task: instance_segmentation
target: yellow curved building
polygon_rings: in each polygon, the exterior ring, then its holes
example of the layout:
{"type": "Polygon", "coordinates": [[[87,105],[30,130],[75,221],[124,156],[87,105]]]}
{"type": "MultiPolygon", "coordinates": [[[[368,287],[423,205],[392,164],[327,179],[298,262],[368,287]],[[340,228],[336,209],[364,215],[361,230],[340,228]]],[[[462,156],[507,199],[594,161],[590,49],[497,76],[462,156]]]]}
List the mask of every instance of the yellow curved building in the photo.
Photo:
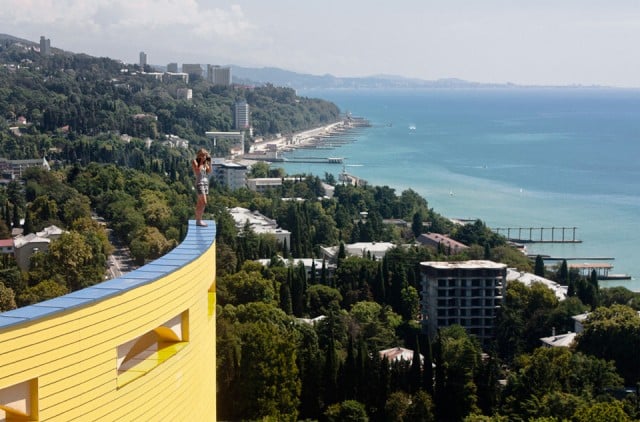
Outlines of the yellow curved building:
{"type": "Polygon", "coordinates": [[[190,221],[188,235],[179,246],[163,257],[121,277],[57,298],[0,314],[0,421],[30,420],[37,421],[207,421],[216,419],[215,285],[215,225],[210,221],[208,227],[196,227],[194,221],[190,221]]]}

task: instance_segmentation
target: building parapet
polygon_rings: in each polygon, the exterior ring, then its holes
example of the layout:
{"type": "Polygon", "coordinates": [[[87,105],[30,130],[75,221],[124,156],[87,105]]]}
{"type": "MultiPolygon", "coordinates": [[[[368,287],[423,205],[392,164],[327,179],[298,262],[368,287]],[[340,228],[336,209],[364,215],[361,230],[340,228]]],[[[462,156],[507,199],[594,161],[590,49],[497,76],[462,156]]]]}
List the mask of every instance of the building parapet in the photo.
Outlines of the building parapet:
{"type": "Polygon", "coordinates": [[[164,256],[123,276],[53,299],[0,314],[0,419],[14,420],[204,420],[216,420],[215,305],[215,225],[211,221],[208,227],[196,227],[195,221],[190,221],[188,234],[179,246],[164,256]]]}

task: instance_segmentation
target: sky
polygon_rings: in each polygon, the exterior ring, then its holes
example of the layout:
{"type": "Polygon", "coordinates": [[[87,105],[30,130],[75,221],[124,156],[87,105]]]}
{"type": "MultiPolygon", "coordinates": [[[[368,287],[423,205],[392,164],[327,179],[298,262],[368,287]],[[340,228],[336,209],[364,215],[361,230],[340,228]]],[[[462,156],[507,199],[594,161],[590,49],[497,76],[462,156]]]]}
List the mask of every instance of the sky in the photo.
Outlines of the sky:
{"type": "Polygon", "coordinates": [[[352,77],[386,74],[429,80],[456,78],[477,82],[534,85],[603,85],[640,88],[640,55],[637,50],[640,39],[640,0],[234,0],[0,0],[0,32],[38,42],[42,34],[51,40],[51,46],[73,52],[137,63],[140,51],[145,51],[150,64],[164,65],[173,62],[280,68],[303,73],[352,77]]]}

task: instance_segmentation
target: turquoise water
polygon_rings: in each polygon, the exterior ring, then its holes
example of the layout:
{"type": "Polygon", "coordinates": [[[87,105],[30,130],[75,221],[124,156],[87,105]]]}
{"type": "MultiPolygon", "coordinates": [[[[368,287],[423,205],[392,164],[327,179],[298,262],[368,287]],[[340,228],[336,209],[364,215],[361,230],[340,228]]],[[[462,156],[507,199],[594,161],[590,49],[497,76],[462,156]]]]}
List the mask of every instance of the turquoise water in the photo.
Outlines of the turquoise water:
{"type": "MultiPolygon", "coordinates": [[[[289,157],[308,155],[342,156],[346,158],[346,171],[377,185],[388,185],[398,192],[411,187],[426,198],[430,206],[445,216],[459,218],[480,218],[491,227],[574,227],[581,244],[529,245],[528,252],[567,257],[614,257],[612,272],[630,274],[634,280],[603,282],[602,286],[621,285],[640,291],[640,229],[640,90],[587,89],[580,88],[528,89],[384,90],[336,90],[299,92],[299,95],[323,98],[333,101],[343,110],[369,119],[373,126],[354,135],[355,141],[330,150],[301,150],[289,153],[289,157]]],[[[320,164],[284,164],[287,173],[305,172],[323,176],[326,171],[337,176],[342,169],[340,165],[320,164]]]]}

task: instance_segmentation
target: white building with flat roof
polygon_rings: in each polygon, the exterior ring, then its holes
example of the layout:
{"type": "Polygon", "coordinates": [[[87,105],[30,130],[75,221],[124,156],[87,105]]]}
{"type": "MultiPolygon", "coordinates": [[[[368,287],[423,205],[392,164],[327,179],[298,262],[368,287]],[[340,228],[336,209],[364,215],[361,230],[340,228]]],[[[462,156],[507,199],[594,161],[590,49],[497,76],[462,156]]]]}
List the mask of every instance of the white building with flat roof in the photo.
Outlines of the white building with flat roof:
{"type": "Polygon", "coordinates": [[[287,230],[279,228],[276,221],[267,217],[256,211],[252,211],[248,209],[240,207],[229,208],[228,210],[234,220],[235,225],[239,232],[243,230],[246,224],[257,234],[273,234],[279,243],[285,243],[290,246],[290,239],[291,233],[287,230]]]}
{"type": "Polygon", "coordinates": [[[231,190],[235,190],[247,187],[247,174],[249,170],[248,166],[230,161],[224,161],[222,162],[216,162],[212,163],[212,177],[221,185],[226,187],[231,190]]]}
{"type": "Polygon", "coordinates": [[[534,274],[525,272],[521,272],[510,268],[507,272],[507,283],[514,281],[518,281],[529,287],[534,283],[541,283],[553,291],[557,298],[561,301],[567,299],[567,286],[563,286],[556,282],[534,274]]]}
{"type": "Polygon", "coordinates": [[[506,285],[507,265],[486,260],[471,260],[456,262],[439,262],[433,261],[421,263],[421,303],[422,325],[433,339],[439,328],[457,324],[465,328],[469,334],[474,335],[484,341],[494,337],[494,326],[497,310],[502,305],[506,285]]]}
{"type": "MultiPolygon", "coordinates": [[[[358,242],[351,244],[345,244],[345,255],[350,256],[366,257],[370,256],[376,260],[381,260],[386,254],[388,250],[397,246],[393,243],[387,242],[358,242]]],[[[320,247],[324,258],[334,261],[336,260],[339,252],[339,246],[333,246],[329,247],[320,247]]]]}

